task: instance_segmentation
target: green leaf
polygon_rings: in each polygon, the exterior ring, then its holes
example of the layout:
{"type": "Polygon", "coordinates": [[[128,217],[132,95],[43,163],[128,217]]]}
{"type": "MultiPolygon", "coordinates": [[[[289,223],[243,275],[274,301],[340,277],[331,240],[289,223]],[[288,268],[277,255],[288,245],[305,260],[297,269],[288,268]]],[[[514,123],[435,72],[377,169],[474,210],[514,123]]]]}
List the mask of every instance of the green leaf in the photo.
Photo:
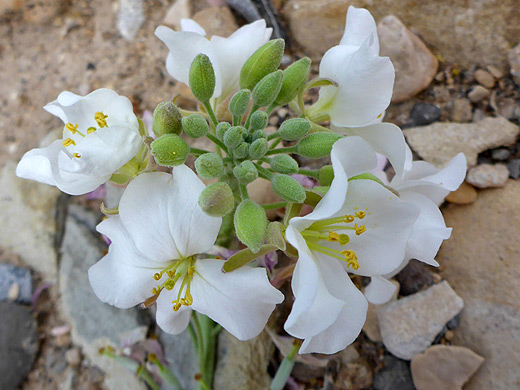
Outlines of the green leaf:
{"type": "Polygon", "coordinates": [[[276,246],[279,250],[286,250],[286,243],[282,231],[284,226],[279,222],[270,222],[266,230],[265,240],[267,244],[276,246]]]}
{"type": "Polygon", "coordinates": [[[249,199],[244,199],[237,208],[234,215],[234,221],[236,233],[239,240],[247,246],[254,253],[258,253],[264,241],[265,233],[268,222],[265,211],[262,207],[255,202],[249,199]]]}
{"type": "Polygon", "coordinates": [[[276,245],[263,245],[259,248],[258,252],[254,253],[248,248],[241,251],[235,254],[228,259],[223,266],[222,269],[223,272],[231,272],[245,265],[259,257],[277,250],[278,248],[276,245]]]}

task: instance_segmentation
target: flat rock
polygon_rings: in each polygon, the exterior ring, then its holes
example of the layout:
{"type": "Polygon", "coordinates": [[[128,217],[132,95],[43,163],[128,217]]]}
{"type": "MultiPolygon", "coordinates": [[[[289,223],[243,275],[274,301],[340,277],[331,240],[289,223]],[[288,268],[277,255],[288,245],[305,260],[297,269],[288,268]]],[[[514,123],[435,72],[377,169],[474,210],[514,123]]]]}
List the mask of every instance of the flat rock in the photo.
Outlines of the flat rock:
{"type": "Polygon", "coordinates": [[[10,290],[12,291],[14,285],[17,285],[17,295],[15,298],[16,301],[22,303],[31,303],[32,293],[32,280],[30,271],[22,268],[5,264],[0,264],[0,301],[8,299],[10,290]]]}
{"type": "Polygon", "coordinates": [[[188,331],[187,330],[177,335],[168,334],[162,331],[160,333],[160,340],[168,366],[171,371],[177,378],[184,389],[196,389],[198,384],[195,380],[195,376],[198,372],[198,358],[192,341],[188,331]]]}
{"type": "Polygon", "coordinates": [[[5,247],[18,256],[29,266],[42,274],[46,282],[57,282],[57,254],[54,247],[57,227],[55,222],[56,206],[60,192],[54,187],[28,180],[17,178],[15,174],[16,164],[8,161],[0,173],[0,208],[2,212],[2,222],[0,226],[0,246],[5,247]]]}
{"type": "Polygon", "coordinates": [[[510,177],[514,179],[518,179],[520,176],[520,159],[512,159],[508,164],[508,168],[510,175],[510,177]]]}
{"type": "Polygon", "coordinates": [[[122,340],[129,334],[135,335],[140,334],[143,340],[146,336],[148,322],[144,314],[136,309],[122,310],[100,302],[93,292],[88,280],[88,269],[102,257],[106,248],[87,226],[78,221],[73,215],[69,215],[66,220],[65,231],[61,249],[62,253],[59,274],[60,278],[59,289],[61,296],[60,304],[63,316],[71,326],[71,334],[73,342],[82,348],[85,355],[97,366],[105,372],[105,386],[109,389],[122,389],[143,390],[147,387],[125,368],[112,359],[102,356],[98,352],[99,348],[109,346],[119,349],[122,340]]]}
{"type": "MultiPolygon", "coordinates": [[[[376,342],[381,342],[382,340],[379,324],[378,313],[379,308],[386,304],[380,305],[373,304],[369,302],[365,324],[363,326],[363,331],[371,341],[376,342]]],[[[400,285],[398,281],[392,279],[390,280],[397,288],[392,296],[388,302],[395,301],[400,291],[400,285]]]]}
{"type": "Polygon", "coordinates": [[[30,371],[38,349],[38,336],[36,323],[34,319],[32,311],[29,307],[10,302],[0,302],[0,357],[0,384],[2,388],[7,390],[16,389],[30,371]]]}
{"type": "Polygon", "coordinates": [[[477,103],[485,99],[489,98],[490,94],[489,90],[479,85],[477,85],[472,88],[472,90],[468,93],[468,97],[472,103],[477,103]]]}
{"type": "Polygon", "coordinates": [[[429,348],[422,354],[415,356],[411,362],[411,370],[414,384],[418,390],[462,390],[463,386],[467,381],[477,370],[483,362],[483,358],[467,348],[456,346],[436,345],[429,348]]]}
{"type": "Polygon", "coordinates": [[[443,281],[423,291],[389,303],[378,310],[378,315],[383,343],[393,355],[402,359],[410,360],[416,355],[426,350],[431,344],[439,332],[443,329],[447,322],[458,314],[464,306],[463,300],[456,294],[447,282],[443,281]]]}
{"type": "Polygon", "coordinates": [[[214,390],[239,390],[248,389],[257,390],[269,388],[271,379],[267,373],[267,368],[273,352],[274,346],[269,336],[265,331],[255,338],[247,341],[240,341],[224,330],[219,334],[218,345],[218,361],[215,374],[214,385],[214,390]]]}
{"type": "Polygon", "coordinates": [[[141,27],[145,19],[145,16],[143,6],[143,0],[119,0],[119,8],[117,16],[117,27],[120,33],[126,40],[131,41],[135,38],[141,27]]]}
{"type": "Polygon", "coordinates": [[[380,43],[380,55],[389,57],[394,65],[396,73],[392,101],[396,103],[404,101],[414,96],[428,86],[434,78],[438,68],[438,60],[429,50],[421,40],[413,33],[395,16],[391,15],[385,17],[378,23],[377,27],[380,43]]]}
{"type": "Polygon", "coordinates": [[[469,167],[476,165],[478,154],[483,151],[494,148],[515,143],[520,131],[519,127],[502,117],[484,119],[476,123],[465,124],[438,122],[427,126],[410,128],[403,131],[409,144],[423,159],[440,168],[444,167],[459,151],[465,154],[469,167]]]}
{"type": "Polygon", "coordinates": [[[228,7],[210,7],[196,13],[193,18],[197,23],[203,27],[206,32],[208,37],[215,35],[226,37],[232,34],[238,27],[233,15],[228,7]]]}
{"type": "Polygon", "coordinates": [[[452,121],[457,122],[471,122],[473,114],[472,113],[472,106],[469,100],[464,98],[454,99],[451,113],[451,117],[452,121]]]}
{"type": "Polygon", "coordinates": [[[470,169],[467,174],[466,181],[470,184],[478,188],[502,187],[505,186],[509,176],[509,170],[505,164],[481,164],[477,166],[470,169]]]}
{"type": "Polygon", "coordinates": [[[465,386],[465,390],[508,390],[517,388],[520,381],[520,372],[517,365],[520,360],[520,288],[520,267],[518,261],[520,257],[520,242],[517,237],[520,226],[520,182],[509,180],[504,188],[481,191],[475,203],[465,206],[448,206],[443,211],[447,226],[454,227],[451,238],[445,241],[436,259],[442,265],[442,274],[453,286],[466,303],[460,323],[452,342],[469,348],[486,359],[483,365],[465,386]]]}
{"type": "Polygon", "coordinates": [[[474,187],[467,183],[463,182],[459,188],[456,191],[452,192],[446,197],[446,201],[456,204],[468,204],[472,203],[476,200],[478,195],[477,191],[474,187]]]}
{"type": "Polygon", "coordinates": [[[384,361],[384,367],[374,374],[373,385],[373,390],[415,390],[411,374],[409,362],[390,356],[385,356],[384,361]]]}
{"type": "Polygon", "coordinates": [[[495,79],[492,74],[484,70],[480,69],[476,71],[475,70],[474,76],[477,82],[483,86],[489,89],[493,88],[495,84],[495,79]]]}

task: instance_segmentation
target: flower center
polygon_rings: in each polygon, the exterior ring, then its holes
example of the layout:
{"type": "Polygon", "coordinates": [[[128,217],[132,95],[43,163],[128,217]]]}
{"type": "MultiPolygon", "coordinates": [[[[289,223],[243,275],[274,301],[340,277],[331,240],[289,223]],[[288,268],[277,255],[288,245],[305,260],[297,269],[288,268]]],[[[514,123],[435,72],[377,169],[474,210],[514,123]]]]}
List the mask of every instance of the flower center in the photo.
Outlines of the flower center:
{"type": "Polygon", "coordinates": [[[180,281],[181,284],[176,299],[172,301],[174,311],[178,311],[183,306],[190,306],[193,302],[193,298],[190,291],[191,284],[195,270],[195,256],[174,261],[173,264],[161,271],[154,274],[154,279],[160,281],[165,274],[168,278],[160,285],[152,289],[152,293],[154,297],[158,297],[162,290],[165,289],[170,291],[174,289],[175,285],[180,281]]]}
{"type": "MultiPolygon", "coordinates": [[[[107,119],[109,115],[106,115],[102,112],[95,112],[94,118],[99,128],[107,127],[106,117],[107,119]]],[[[79,124],[75,124],[68,122],[65,126],[65,130],[67,130],[74,135],[77,134],[82,137],[85,137],[85,134],[78,130],[79,124]]],[[[72,146],[76,146],[76,142],[71,138],[67,138],[62,141],[63,146],[66,147],[72,146]]],[[[98,129],[95,127],[89,127],[87,130],[87,135],[93,133],[98,129]]],[[[73,158],[81,158],[81,155],[77,153],[73,153],[73,158]]]]}
{"type": "Polygon", "coordinates": [[[350,267],[355,270],[359,269],[357,254],[352,249],[338,250],[319,243],[323,241],[333,242],[345,247],[350,241],[350,237],[348,233],[353,233],[358,236],[366,232],[366,226],[355,223],[356,219],[360,220],[364,219],[366,215],[365,211],[359,210],[352,215],[348,214],[343,216],[326,219],[315,222],[302,232],[301,234],[307,243],[309,249],[338,259],[347,263],[347,267],[350,267]]]}

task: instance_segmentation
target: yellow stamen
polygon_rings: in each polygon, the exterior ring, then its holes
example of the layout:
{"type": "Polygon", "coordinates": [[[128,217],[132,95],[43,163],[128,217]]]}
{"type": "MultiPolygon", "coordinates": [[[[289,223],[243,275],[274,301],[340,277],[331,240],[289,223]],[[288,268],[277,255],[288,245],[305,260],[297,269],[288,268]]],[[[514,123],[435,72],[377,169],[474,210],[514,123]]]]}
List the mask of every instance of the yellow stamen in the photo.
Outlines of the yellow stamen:
{"type": "Polygon", "coordinates": [[[164,271],[160,272],[162,273],[155,273],[154,276],[153,276],[156,281],[159,281],[162,277],[164,271]]]}
{"type": "Polygon", "coordinates": [[[361,219],[365,218],[366,214],[364,211],[359,211],[355,213],[356,217],[359,217],[357,218],[361,219]]]}
{"type": "Polygon", "coordinates": [[[351,266],[353,270],[355,270],[359,269],[359,265],[358,260],[356,253],[352,250],[347,250],[340,252],[344,255],[347,262],[347,267],[351,266]]]}
{"type": "Polygon", "coordinates": [[[354,221],[354,216],[350,215],[345,215],[344,220],[345,223],[350,223],[354,221]]]}
{"type": "Polygon", "coordinates": [[[81,155],[77,153],[73,153],[73,157],[75,158],[79,158],[77,159],[81,158],[81,155]]]}
{"type": "Polygon", "coordinates": [[[90,134],[96,131],[97,129],[94,127],[89,127],[87,130],[87,134],[90,134]]]}
{"type": "Polygon", "coordinates": [[[354,227],[356,235],[360,235],[366,231],[366,229],[365,225],[362,225],[358,227],[358,226],[356,223],[354,227]]]}
{"type": "Polygon", "coordinates": [[[63,141],[62,142],[63,146],[66,147],[71,146],[69,145],[74,145],[74,146],[76,145],[75,141],[70,138],[68,138],[63,141]]]}
{"type": "Polygon", "coordinates": [[[181,307],[182,305],[179,301],[175,300],[172,301],[173,307],[173,311],[177,312],[181,307]]]}
{"type": "Polygon", "coordinates": [[[75,134],[78,130],[78,124],[73,125],[73,124],[69,122],[65,126],[65,128],[71,132],[73,134],[75,134]]]}
{"type": "Polygon", "coordinates": [[[340,237],[338,233],[331,231],[329,231],[329,236],[328,241],[337,242],[339,241],[340,237]]]}
{"type": "Polygon", "coordinates": [[[96,112],[95,115],[95,119],[97,123],[100,128],[107,127],[107,124],[106,119],[108,116],[109,115],[105,115],[103,112],[96,112]]]}

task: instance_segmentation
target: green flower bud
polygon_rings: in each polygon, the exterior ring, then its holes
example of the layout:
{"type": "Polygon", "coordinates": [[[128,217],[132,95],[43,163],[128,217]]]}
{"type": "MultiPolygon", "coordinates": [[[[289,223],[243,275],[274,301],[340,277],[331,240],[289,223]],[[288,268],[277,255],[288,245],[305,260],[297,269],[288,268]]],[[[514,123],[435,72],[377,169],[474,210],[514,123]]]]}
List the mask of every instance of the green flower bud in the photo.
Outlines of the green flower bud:
{"type": "Polygon", "coordinates": [[[243,158],[247,157],[248,153],[249,145],[247,142],[242,142],[232,150],[233,157],[237,159],[243,159],[243,158]]]}
{"type": "Polygon", "coordinates": [[[191,65],[189,73],[189,85],[194,96],[201,102],[206,103],[212,97],[215,87],[215,75],[213,67],[208,57],[203,54],[198,54],[195,58],[191,65]]]}
{"type": "Polygon", "coordinates": [[[229,103],[228,108],[230,113],[234,116],[241,117],[248,111],[251,94],[251,91],[247,89],[242,89],[234,94],[229,103]]]}
{"type": "Polygon", "coordinates": [[[300,140],[296,147],[297,151],[296,153],[304,157],[315,159],[322,158],[330,155],[331,150],[334,143],[338,140],[342,138],[342,136],[338,134],[334,133],[328,133],[321,132],[317,133],[313,133],[300,140]]]}
{"type": "Polygon", "coordinates": [[[217,125],[216,130],[216,135],[219,140],[223,141],[224,136],[225,132],[232,126],[227,122],[221,122],[217,125]]]}
{"type": "Polygon", "coordinates": [[[204,179],[212,179],[218,177],[222,175],[224,171],[223,161],[221,157],[214,153],[205,153],[198,157],[195,162],[195,167],[199,175],[204,179]]]}
{"type": "Polygon", "coordinates": [[[239,126],[233,126],[228,129],[225,133],[223,137],[223,141],[226,146],[230,149],[233,149],[239,145],[243,140],[243,133],[245,129],[243,127],[239,126]]]}
{"type": "Polygon", "coordinates": [[[271,168],[276,172],[286,174],[292,174],[297,173],[299,167],[297,162],[293,158],[289,156],[284,154],[274,156],[271,160],[270,163],[271,168]]]}
{"type": "Polygon", "coordinates": [[[264,129],[267,125],[268,121],[268,115],[266,112],[262,111],[256,111],[251,115],[250,122],[250,128],[252,131],[264,129]]]}
{"type": "Polygon", "coordinates": [[[153,120],[152,129],[155,134],[159,137],[165,134],[175,134],[179,135],[182,131],[182,124],[181,126],[182,115],[180,111],[172,102],[166,101],[158,104],[155,109],[153,115],[153,120]]]}
{"type": "Polygon", "coordinates": [[[290,202],[301,203],[305,200],[306,196],[305,190],[301,184],[297,180],[290,176],[279,174],[272,177],[271,181],[274,192],[283,199],[290,202]]]}
{"type": "Polygon", "coordinates": [[[270,105],[274,101],[278,94],[282,85],[283,73],[280,69],[274,72],[267,75],[258,82],[252,92],[252,96],[254,104],[258,107],[265,107],[270,105]]]}
{"type": "Polygon", "coordinates": [[[311,61],[308,57],[305,57],[292,64],[283,71],[283,80],[281,89],[275,101],[277,106],[281,106],[289,103],[303,90],[309,74],[311,61]]]}
{"type": "Polygon", "coordinates": [[[216,182],[206,187],[202,192],[199,198],[199,204],[201,208],[206,214],[216,217],[222,217],[232,212],[234,208],[234,196],[232,191],[228,184],[224,182],[216,182]]]}
{"type": "Polygon", "coordinates": [[[205,136],[209,130],[209,126],[206,120],[202,115],[198,114],[192,114],[188,116],[183,118],[182,119],[182,125],[185,132],[189,137],[195,138],[199,138],[205,136]]]}
{"type": "Polygon", "coordinates": [[[248,184],[258,178],[258,173],[257,169],[254,164],[250,160],[244,161],[233,169],[233,173],[239,182],[243,184],[248,184]]]}
{"type": "Polygon", "coordinates": [[[264,138],[260,138],[253,141],[253,142],[249,147],[249,155],[251,159],[253,159],[257,160],[263,158],[266,153],[269,147],[269,146],[266,139],[264,138]]]}
{"type": "Polygon", "coordinates": [[[152,155],[154,156],[156,162],[160,165],[168,167],[171,167],[183,164],[188,156],[190,149],[188,144],[180,136],[173,134],[165,134],[152,142],[150,146],[152,155]]]}
{"type": "Polygon", "coordinates": [[[237,208],[234,215],[234,222],[236,234],[240,241],[246,245],[253,253],[257,253],[260,249],[263,243],[268,222],[265,211],[260,205],[249,199],[244,199],[237,208]]]}
{"type": "Polygon", "coordinates": [[[256,141],[258,139],[267,139],[267,135],[264,130],[256,130],[252,135],[252,141],[256,141]]]}
{"type": "Polygon", "coordinates": [[[274,72],[280,65],[284,50],[285,44],[284,39],[276,39],[268,42],[258,49],[246,62],[243,66],[240,73],[240,87],[243,89],[247,89],[252,90],[261,79],[268,74],[274,72]]]}
{"type": "Polygon", "coordinates": [[[303,118],[293,118],[283,122],[277,132],[282,139],[289,141],[294,141],[306,135],[309,131],[311,127],[311,123],[307,120],[303,118]]]}
{"type": "Polygon", "coordinates": [[[332,165],[326,165],[320,168],[319,175],[318,181],[320,186],[330,186],[334,177],[334,174],[332,165]]]}

